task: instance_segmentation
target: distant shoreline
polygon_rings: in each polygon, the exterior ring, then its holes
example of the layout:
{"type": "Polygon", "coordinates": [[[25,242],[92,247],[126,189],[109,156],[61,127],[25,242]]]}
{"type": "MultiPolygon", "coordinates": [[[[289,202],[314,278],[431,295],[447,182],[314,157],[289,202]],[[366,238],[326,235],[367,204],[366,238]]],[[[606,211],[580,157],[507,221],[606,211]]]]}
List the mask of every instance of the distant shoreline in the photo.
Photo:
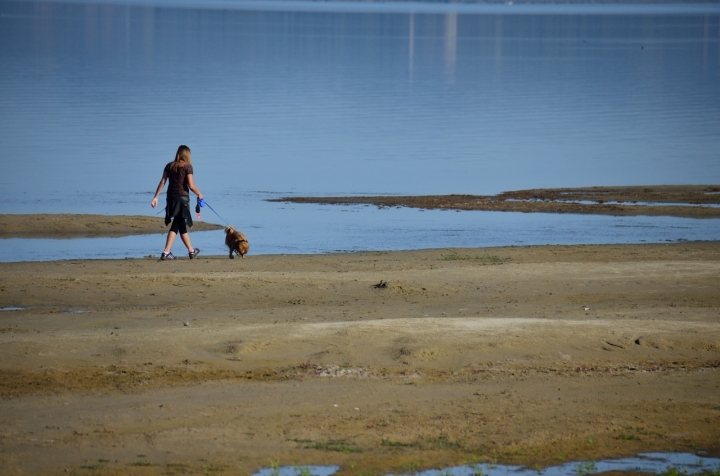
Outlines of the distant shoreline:
{"type": "MultiPolygon", "coordinates": [[[[169,229],[164,225],[164,217],[115,215],[78,214],[0,214],[0,238],[82,238],[115,237],[160,233],[164,235],[169,229]]],[[[220,229],[225,228],[221,225],[213,224],[205,222],[195,221],[192,231],[202,231],[220,229]]]]}
{"type": "MultiPolygon", "coordinates": [[[[434,14],[439,15],[456,14],[508,15],[703,15],[720,13],[720,6],[710,0],[687,1],[677,0],[662,0],[658,1],[634,0],[630,3],[619,0],[566,0],[559,2],[548,0],[462,0],[458,2],[411,0],[381,0],[371,1],[349,0],[244,0],[235,2],[223,0],[147,0],[140,5],[147,7],[191,9],[250,11],[283,12],[405,14],[434,14]]],[[[78,3],[102,3],[115,4],[115,0],[79,0],[78,3]]],[[[65,0],[47,0],[53,3],[61,3],[65,0]]]]}
{"type": "Polygon", "coordinates": [[[532,213],[560,213],[623,216],[666,216],[686,218],[720,218],[720,185],[652,185],[644,186],[566,188],[538,189],[512,191],[490,196],[476,195],[371,196],[305,197],[285,197],[267,200],[273,202],[344,205],[373,205],[380,208],[401,207],[424,209],[498,211],[532,213]]]}

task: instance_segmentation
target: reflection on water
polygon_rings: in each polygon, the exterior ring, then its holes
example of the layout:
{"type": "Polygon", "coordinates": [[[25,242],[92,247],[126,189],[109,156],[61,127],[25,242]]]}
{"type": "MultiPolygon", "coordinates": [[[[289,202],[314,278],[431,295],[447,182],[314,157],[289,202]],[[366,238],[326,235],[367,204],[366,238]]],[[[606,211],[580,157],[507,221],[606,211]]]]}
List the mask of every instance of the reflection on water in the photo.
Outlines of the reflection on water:
{"type": "MultiPolygon", "coordinates": [[[[720,458],[711,458],[688,453],[644,453],[632,458],[611,459],[593,462],[576,462],[540,469],[532,469],[520,466],[490,464],[484,463],[428,470],[412,473],[418,476],[541,476],[585,476],[596,473],[603,473],[611,471],[622,471],[661,474],[673,468],[677,470],[677,474],[694,474],[720,470],[720,458]]],[[[252,476],[299,476],[303,475],[324,476],[332,475],[341,468],[334,466],[309,466],[297,467],[286,466],[275,468],[265,468],[252,476]]]]}
{"type": "Polygon", "coordinates": [[[517,15],[231,11],[159,8],[123,5],[17,2],[0,2],[0,103],[5,119],[0,138],[4,150],[2,186],[7,195],[64,191],[152,192],[162,169],[181,142],[193,148],[198,184],[210,193],[240,186],[246,190],[290,190],[304,195],[366,192],[408,194],[461,193],[492,194],[505,190],[595,185],[720,182],[720,135],[720,53],[718,34],[720,15],[517,15]],[[38,173],[52,166],[56,174],[38,173]]]}
{"type": "MultiPolygon", "coordinates": [[[[555,231],[538,231],[527,219],[505,218],[500,228],[490,214],[459,214],[463,221],[431,223],[419,213],[400,216],[403,226],[374,213],[358,213],[348,225],[334,212],[268,207],[248,195],[253,189],[286,195],[413,194],[464,193],[486,195],[517,189],[603,185],[720,183],[720,10],[711,3],[696,11],[693,6],[524,6],[518,10],[506,5],[476,7],[457,4],[360,5],[355,3],[309,2],[199,2],[176,0],[124,3],[0,2],[0,93],[2,161],[0,213],[96,213],[153,214],[148,205],[164,165],[182,142],[192,149],[197,184],[216,209],[235,226],[256,235],[252,251],[306,252],[356,249],[438,247],[454,240],[438,239],[437,230],[464,230],[456,241],[475,247],[485,243],[513,244],[518,234],[524,243],[568,241],[570,235],[582,240],[585,219],[562,218],[555,231]],[[278,245],[278,236],[294,238],[278,245]]],[[[718,239],[717,226],[705,220],[693,236],[621,236],[630,242],[672,239],[718,239]]],[[[102,255],[100,247],[87,253],[102,255]]]]}

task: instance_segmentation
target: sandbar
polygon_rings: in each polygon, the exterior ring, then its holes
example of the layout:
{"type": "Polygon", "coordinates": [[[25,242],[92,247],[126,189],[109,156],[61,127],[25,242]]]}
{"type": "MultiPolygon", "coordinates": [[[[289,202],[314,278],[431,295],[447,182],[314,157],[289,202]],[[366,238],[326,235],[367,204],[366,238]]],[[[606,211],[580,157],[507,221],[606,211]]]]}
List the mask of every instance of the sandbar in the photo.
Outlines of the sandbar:
{"type": "Polygon", "coordinates": [[[342,205],[372,205],[380,208],[405,207],[424,209],[500,211],[507,212],[592,214],[622,216],[669,216],[689,218],[720,218],[720,185],[654,185],[642,186],[535,189],[504,192],[497,195],[471,195],[463,194],[407,196],[351,196],[329,197],[285,197],[267,200],[273,202],[305,203],[342,205]]]}
{"type": "MultiPolygon", "coordinates": [[[[90,237],[116,237],[145,234],[162,233],[167,233],[169,227],[164,224],[164,217],[84,214],[0,214],[0,238],[59,238],[64,239],[90,237]]],[[[224,226],[197,220],[191,230],[200,231],[222,229],[224,226]]]]}

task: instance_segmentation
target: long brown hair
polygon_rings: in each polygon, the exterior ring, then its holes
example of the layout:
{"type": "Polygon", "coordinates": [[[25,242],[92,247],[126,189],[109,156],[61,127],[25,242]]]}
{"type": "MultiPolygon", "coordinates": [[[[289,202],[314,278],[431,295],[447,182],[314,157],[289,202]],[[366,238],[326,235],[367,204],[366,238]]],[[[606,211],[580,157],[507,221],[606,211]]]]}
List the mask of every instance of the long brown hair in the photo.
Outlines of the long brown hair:
{"type": "Polygon", "coordinates": [[[170,167],[173,172],[177,171],[178,167],[184,166],[186,164],[191,164],[191,152],[189,148],[185,145],[180,145],[176,153],[175,158],[170,167]]]}

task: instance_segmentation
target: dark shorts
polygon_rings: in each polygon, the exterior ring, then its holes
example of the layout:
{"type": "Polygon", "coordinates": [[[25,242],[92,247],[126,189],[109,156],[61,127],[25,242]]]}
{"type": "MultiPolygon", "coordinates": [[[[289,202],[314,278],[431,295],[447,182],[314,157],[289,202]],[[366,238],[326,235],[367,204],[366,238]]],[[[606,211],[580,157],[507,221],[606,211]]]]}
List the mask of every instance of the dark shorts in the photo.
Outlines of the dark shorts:
{"type": "Polygon", "coordinates": [[[173,218],[173,220],[170,229],[170,231],[181,234],[187,234],[187,227],[185,219],[177,216],[173,218]]]}
{"type": "Polygon", "coordinates": [[[165,220],[166,225],[173,221],[170,230],[176,233],[184,234],[187,233],[187,229],[193,227],[192,217],[189,206],[190,200],[190,196],[179,196],[173,197],[167,196],[167,202],[165,220]]]}

